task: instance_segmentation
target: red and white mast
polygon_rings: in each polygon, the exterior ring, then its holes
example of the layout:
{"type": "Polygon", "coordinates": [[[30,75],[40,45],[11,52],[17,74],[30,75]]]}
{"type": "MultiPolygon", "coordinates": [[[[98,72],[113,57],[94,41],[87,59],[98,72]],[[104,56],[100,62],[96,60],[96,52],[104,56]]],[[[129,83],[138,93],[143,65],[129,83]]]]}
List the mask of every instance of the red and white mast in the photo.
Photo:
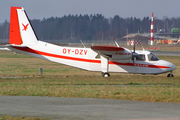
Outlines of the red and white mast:
{"type": "Polygon", "coordinates": [[[152,12],[151,24],[151,45],[153,45],[154,38],[153,37],[153,14],[152,12]]]}

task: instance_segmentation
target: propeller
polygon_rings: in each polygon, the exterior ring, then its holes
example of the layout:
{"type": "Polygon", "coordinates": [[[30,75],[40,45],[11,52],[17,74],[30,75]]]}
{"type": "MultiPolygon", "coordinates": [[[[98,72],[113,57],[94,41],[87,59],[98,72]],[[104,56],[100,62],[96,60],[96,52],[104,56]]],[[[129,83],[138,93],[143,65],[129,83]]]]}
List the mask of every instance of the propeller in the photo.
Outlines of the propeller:
{"type": "Polygon", "coordinates": [[[135,43],[134,41],[133,52],[134,54],[135,52],[135,43]]]}
{"type": "Polygon", "coordinates": [[[135,48],[135,42],[134,40],[133,52],[132,53],[133,65],[134,67],[134,60],[135,48]]]}

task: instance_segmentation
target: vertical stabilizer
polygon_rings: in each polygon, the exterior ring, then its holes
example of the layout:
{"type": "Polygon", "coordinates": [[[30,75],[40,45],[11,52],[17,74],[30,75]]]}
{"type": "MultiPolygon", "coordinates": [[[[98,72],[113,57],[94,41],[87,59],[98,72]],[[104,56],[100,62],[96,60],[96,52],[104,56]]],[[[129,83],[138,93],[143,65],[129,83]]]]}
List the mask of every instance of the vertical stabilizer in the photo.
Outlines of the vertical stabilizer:
{"type": "Polygon", "coordinates": [[[9,43],[11,44],[20,45],[24,44],[22,45],[35,45],[37,42],[37,38],[34,31],[26,14],[24,9],[20,7],[11,7],[11,11],[10,26],[10,30],[9,43]]]}

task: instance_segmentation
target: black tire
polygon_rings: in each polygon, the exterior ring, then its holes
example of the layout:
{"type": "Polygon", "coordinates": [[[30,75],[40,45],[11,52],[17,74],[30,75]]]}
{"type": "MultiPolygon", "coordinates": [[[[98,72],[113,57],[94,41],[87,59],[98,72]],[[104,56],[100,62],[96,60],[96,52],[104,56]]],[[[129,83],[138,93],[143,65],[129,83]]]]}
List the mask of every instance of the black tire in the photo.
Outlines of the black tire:
{"type": "Polygon", "coordinates": [[[167,77],[174,77],[174,75],[172,74],[168,74],[167,77]]]}

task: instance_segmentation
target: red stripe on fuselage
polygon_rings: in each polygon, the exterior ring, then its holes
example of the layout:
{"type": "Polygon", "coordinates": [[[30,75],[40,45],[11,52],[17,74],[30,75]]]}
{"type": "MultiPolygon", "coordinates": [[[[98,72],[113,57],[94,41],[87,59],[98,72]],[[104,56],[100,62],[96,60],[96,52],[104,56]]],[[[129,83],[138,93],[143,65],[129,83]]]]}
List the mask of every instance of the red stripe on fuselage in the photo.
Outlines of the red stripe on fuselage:
{"type": "MultiPolygon", "coordinates": [[[[22,51],[36,54],[41,55],[52,57],[64,59],[78,61],[84,62],[97,63],[101,63],[101,60],[95,60],[80,58],[66,56],[53,54],[39,51],[38,50],[34,50],[30,48],[26,47],[21,47],[11,46],[11,47],[22,51]]],[[[135,64],[131,63],[123,63],[111,61],[109,61],[109,64],[116,65],[131,66],[141,67],[152,68],[169,68],[171,67],[163,66],[151,65],[147,64],[143,64],[133,63],[135,64]]]]}
{"type": "Polygon", "coordinates": [[[53,54],[39,51],[38,50],[34,50],[30,48],[26,47],[17,47],[13,46],[11,47],[22,51],[36,54],[41,55],[52,57],[64,59],[72,60],[86,62],[97,63],[101,63],[101,61],[99,60],[93,60],[81,58],[78,58],[66,56],[53,54]]]}

